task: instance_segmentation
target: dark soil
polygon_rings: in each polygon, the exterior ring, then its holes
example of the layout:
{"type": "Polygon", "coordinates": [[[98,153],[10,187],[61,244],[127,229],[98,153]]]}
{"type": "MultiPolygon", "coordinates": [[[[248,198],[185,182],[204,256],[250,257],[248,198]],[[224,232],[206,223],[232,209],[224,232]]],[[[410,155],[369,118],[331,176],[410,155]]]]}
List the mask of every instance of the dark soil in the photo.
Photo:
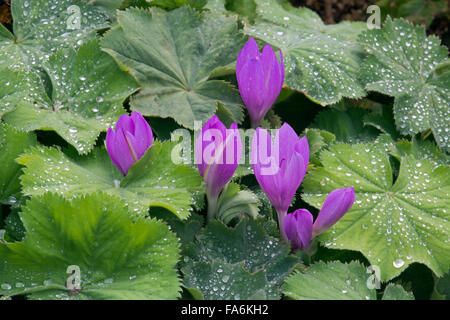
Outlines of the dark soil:
{"type": "Polygon", "coordinates": [[[325,0],[321,1],[313,0],[291,0],[291,3],[295,6],[300,6],[307,7],[318,13],[326,24],[334,24],[345,20],[354,21],[363,21],[367,19],[366,10],[368,6],[376,2],[377,1],[355,0],[325,0]]]}
{"type": "MultiPolygon", "coordinates": [[[[352,21],[364,21],[368,18],[366,10],[369,5],[376,4],[377,0],[366,1],[364,0],[323,0],[319,1],[315,0],[289,0],[295,7],[307,7],[318,13],[326,24],[335,24],[345,20],[352,21]]],[[[427,34],[433,34],[442,39],[442,43],[448,47],[450,44],[450,14],[447,13],[436,16],[427,30],[427,34]]],[[[450,0],[448,0],[448,8],[450,8],[450,0]]]]}
{"type": "Polygon", "coordinates": [[[12,22],[12,18],[10,8],[10,0],[0,0],[0,23],[6,24],[10,24],[12,22]]]}

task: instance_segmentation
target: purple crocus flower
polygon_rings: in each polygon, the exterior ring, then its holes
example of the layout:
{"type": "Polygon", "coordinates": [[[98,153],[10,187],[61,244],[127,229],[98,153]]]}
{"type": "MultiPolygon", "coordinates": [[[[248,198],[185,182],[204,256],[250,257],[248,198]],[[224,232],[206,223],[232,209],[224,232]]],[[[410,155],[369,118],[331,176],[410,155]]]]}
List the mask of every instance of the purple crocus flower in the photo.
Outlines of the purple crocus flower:
{"type": "Polygon", "coordinates": [[[354,187],[348,187],[350,188],[338,189],[331,192],[327,197],[320,211],[316,220],[313,225],[313,216],[307,209],[299,209],[292,213],[287,214],[283,222],[283,227],[286,237],[291,243],[293,249],[305,250],[308,251],[310,246],[311,239],[327,230],[339,220],[353,205],[355,198],[354,187]]]}
{"type": "Polygon", "coordinates": [[[296,250],[297,249],[304,250],[308,251],[312,237],[313,223],[313,216],[308,210],[304,209],[299,209],[291,213],[287,214],[283,222],[284,226],[284,230],[286,237],[291,243],[292,249],[296,250]]]}
{"type": "Polygon", "coordinates": [[[115,129],[111,128],[108,129],[106,137],[106,147],[109,155],[114,165],[125,175],[127,175],[130,167],[141,158],[153,143],[153,134],[149,125],[142,115],[138,111],[134,111],[130,117],[126,114],[121,116],[117,122],[115,129]]]}
{"type": "Polygon", "coordinates": [[[279,95],[283,85],[284,79],[284,67],[282,54],[279,50],[280,58],[279,62],[271,46],[266,44],[261,55],[257,44],[254,38],[250,38],[239,53],[236,64],[236,73],[239,89],[242,99],[248,110],[253,128],[257,127],[267,112],[272,106],[279,95]]]}
{"type": "Polygon", "coordinates": [[[204,125],[196,142],[195,157],[198,169],[206,184],[206,192],[208,200],[208,219],[214,218],[215,214],[218,196],[224,187],[229,181],[237,168],[242,152],[242,143],[236,122],[232,124],[228,130],[216,115],[213,115],[204,125]]]}
{"type": "Polygon", "coordinates": [[[277,212],[280,228],[280,234],[286,241],[283,229],[283,220],[292,201],[296,191],[300,185],[305,175],[309,160],[309,147],[306,137],[299,138],[293,129],[286,123],[277,131],[274,143],[272,143],[270,135],[267,131],[258,127],[252,140],[251,160],[255,176],[258,182],[277,212]]]}

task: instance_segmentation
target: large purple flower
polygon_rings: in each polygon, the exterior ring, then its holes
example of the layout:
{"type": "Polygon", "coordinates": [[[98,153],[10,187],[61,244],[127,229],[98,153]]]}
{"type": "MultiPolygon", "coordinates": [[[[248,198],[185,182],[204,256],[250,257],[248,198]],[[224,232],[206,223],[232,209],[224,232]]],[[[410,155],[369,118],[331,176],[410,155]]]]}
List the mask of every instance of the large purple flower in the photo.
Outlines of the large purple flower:
{"type": "Polygon", "coordinates": [[[153,143],[153,134],[149,125],[142,115],[138,111],[134,111],[131,116],[125,114],[121,116],[117,122],[115,129],[109,128],[106,137],[106,147],[109,155],[114,165],[125,175],[127,175],[130,167],[143,156],[148,149],[153,143]]]}
{"type": "Polygon", "coordinates": [[[292,213],[287,214],[283,222],[283,228],[285,233],[285,237],[290,241],[293,249],[305,250],[308,251],[310,246],[311,239],[327,230],[339,220],[352,206],[355,200],[355,195],[353,187],[333,190],[327,197],[321,209],[315,222],[313,224],[313,216],[307,209],[299,209],[292,213]]]}
{"type": "Polygon", "coordinates": [[[256,128],[264,117],[267,112],[272,106],[276,100],[282,88],[284,80],[284,67],[282,54],[280,50],[280,63],[278,60],[271,46],[266,44],[261,55],[256,41],[251,37],[239,54],[236,63],[236,73],[239,89],[242,99],[248,110],[251,119],[252,127],[256,128]]]}
{"type": "Polygon", "coordinates": [[[216,205],[218,196],[224,187],[232,177],[238,165],[242,152],[242,144],[239,132],[236,123],[233,123],[228,130],[216,115],[207,121],[203,127],[199,136],[196,142],[195,157],[198,169],[205,182],[208,201],[208,216],[211,220],[215,215],[216,205]]]}
{"type": "Polygon", "coordinates": [[[258,127],[252,140],[251,160],[255,176],[258,182],[277,212],[282,237],[284,237],[283,226],[283,220],[292,201],[296,191],[300,185],[305,175],[309,160],[309,147],[306,137],[299,138],[293,129],[286,123],[276,132],[275,141],[272,143],[270,134],[265,130],[258,127]]]}

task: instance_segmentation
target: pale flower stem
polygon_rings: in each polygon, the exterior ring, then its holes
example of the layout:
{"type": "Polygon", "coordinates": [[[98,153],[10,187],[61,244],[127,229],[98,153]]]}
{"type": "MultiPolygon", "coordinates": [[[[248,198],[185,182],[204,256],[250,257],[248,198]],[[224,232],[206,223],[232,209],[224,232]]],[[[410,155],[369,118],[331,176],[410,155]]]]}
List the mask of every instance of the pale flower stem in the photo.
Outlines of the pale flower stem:
{"type": "Polygon", "coordinates": [[[217,204],[217,197],[211,197],[211,196],[207,194],[208,207],[207,214],[208,221],[214,220],[216,216],[217,204]]]}
{"type": "Polygon", "coordinates": [[[255,129],[259,127],[260,125],[261,120],[260,122],[253,122],[253,120],[251,120],[251,125],[252,129],[255,129]]]}
{"type": "Polygon", "coordinates": [[[278,221],[280,230],[280,237],[284,242],[288,243],[288,240],[285,234],[284,229],[284,224],[283,226],[284,219],[286,216],[287,211],[282,211],[278,212],[277,210],[278,221]]]}

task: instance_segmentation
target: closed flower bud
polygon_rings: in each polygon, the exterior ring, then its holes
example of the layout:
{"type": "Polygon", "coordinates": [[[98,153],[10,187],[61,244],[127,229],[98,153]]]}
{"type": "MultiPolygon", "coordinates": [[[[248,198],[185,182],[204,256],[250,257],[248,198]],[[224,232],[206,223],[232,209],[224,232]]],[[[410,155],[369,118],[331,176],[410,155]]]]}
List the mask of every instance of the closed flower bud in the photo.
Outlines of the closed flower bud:
{"type": "Polygon", "coordinates": [[[237,168],[242,152],[242,144],[239,132],[236,123],[233,123],[228,130],[216,115],[206,122],[196,142],[195,155],[196,160],[200,174],[205,182],[208,201],[209,211],[208,215],[211,220],[215,214],[215,206],[219,195],[223,188],[229,181],[237,168]]]}
{"type": "Polygon", "coordinates": [[[261,122],[267,112],[272,106],[279,95],[283,85],[284,79],[284,68],[282,55],[280,50],[280,63],[278,60],[271,46],[266,44],[261,55],[256,41],[251,37],[239,54],[236,63],[236,74],[240,93],[243,101],[248,110],[251,119],[252,127],[256,128],[261,122]]]}
{"type": "Polygon", "coordinates": [[[127,175],[130,167],[141,158],[153,143],[153,134],[149,125],[142,115],[138,111],[134,111],[131,116],[126,115],[122,115],[117,122],[115,129],[111,128],[108,129],[106,137],[106,147],[109,155],[114,165],[125,175],[127,175]]]}

